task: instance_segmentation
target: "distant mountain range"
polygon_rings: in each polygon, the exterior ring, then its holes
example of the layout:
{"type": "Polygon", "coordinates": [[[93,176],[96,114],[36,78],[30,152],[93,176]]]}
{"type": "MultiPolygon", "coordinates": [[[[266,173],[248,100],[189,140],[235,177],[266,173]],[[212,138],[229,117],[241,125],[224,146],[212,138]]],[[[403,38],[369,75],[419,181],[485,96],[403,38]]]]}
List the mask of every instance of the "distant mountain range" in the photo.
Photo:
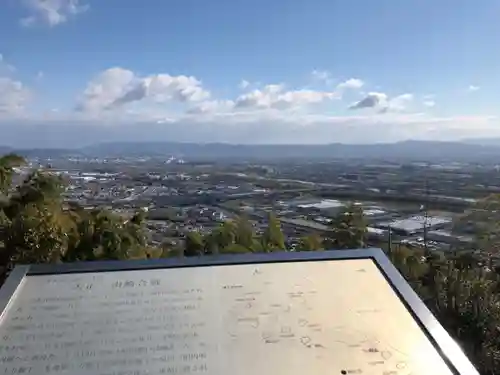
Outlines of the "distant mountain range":
{"type": "Polygon", "coordinates": [[[500,147],[500,138],[475,138],[471,139],[464,139],[460,141],[463,143],[487,146],[496,146],[500,147]]]}
{"type": "Polygon", "coordinates": [[[235,160],[304,159],[364,159],[398,161],[409,161],[407,160],[441,162],[445,161],[500,162],[500,139],[478,140],[469,140],[456,142],[420,141],[410,141],[382,144],[340,144],[314,145],[242,145],[218,143],[203,144],[193,143],[157,142],[133,143],[102,143],[78,149],[14,149],[0,146],[0,153],[16,152],[28,157],[64,157],[69,155],[98,157],[171,156],[182,157],[188,160],[210,160],[231,159],[235,160]]]}

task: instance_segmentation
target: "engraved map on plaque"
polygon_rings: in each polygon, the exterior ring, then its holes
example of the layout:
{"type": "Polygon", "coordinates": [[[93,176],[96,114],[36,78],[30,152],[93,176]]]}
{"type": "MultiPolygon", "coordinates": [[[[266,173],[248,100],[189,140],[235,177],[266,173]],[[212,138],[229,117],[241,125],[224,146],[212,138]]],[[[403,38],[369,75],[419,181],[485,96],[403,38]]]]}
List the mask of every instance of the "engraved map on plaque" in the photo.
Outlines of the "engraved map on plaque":
{"type": "Polygon", "coordinates": [[[145,375],[167,374],[246,375],[327,375],[343,374],[428,375],[449,375],[451,371],[371,259],[354,259],[165,269],[26,276],[0,321],[0,374],[145,375]]]}

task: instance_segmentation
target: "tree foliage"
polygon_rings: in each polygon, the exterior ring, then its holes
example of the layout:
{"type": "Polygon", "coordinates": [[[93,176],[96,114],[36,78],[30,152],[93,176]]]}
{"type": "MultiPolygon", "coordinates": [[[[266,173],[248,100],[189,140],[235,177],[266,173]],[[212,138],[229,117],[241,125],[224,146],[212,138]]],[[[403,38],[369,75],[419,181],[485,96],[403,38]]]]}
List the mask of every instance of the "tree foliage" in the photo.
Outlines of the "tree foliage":
{"type": "Polygon", "coordinates": [[[14,168],[19,167],[26,164],[26,161],[22,157],[15,154],[8,154],[0,157],[0,193],[6,194],[11,187],[12,183],[12,179],[14,168]]]}
{"type": "Polygon", "coordinates": [[[270,252],[274,251],[285,250],[285,241],[284,236],[282,232],[279,220],[274,213],[269,213],[268,220],[267,219],[268,224],[263,234],[262,239],[262,244],[265,251],[270,252]]]}
{"type": "Polygon", "coordinates": [[[300,251],[318,251],[323,250],[323,241],[321,237],[317,234],[313,233],[308,235],[301,238],[298,249],[300,251]]]}
{"type": "Polygon", "coordinates": [[[241,216],[235,220],[235,233],[234,231],[235,237],[234,242],[248,249],[252,249],[254,245],[255,235],[252,225],[248,219],[243,216],[241,216]]]}
{"type": "Polygon", "coordinates": [[[191,232],[187,234],[185,242],[185,247],[184,254],[187,256],[200,256],[204,255],[204,240],[202,236],[197,232],[191,232]]]}
{"type": "Polygon", "coordinates": [[[24,164],[24,160],[13,154],[0,158],[0,188],[2,188],[3,198],[0,202],[0,279],[2,281],[16,263],[52,263],[72,261],[117,260],[157,257],[161,256],[161,250],[147,247],[143,226],[143,215],[140,211],[129,220],[121,216],[105,210],[86,210],[74,204],[66,209],[61,198],[66,183],[61,176],[50,172],[34,171],[28,174],[22,183],[15,187],[11,186],[13,167],[24,164]]]}
{"type": "Polygon", "coordinates": [[[367,227],[363,214],[363,210],[359,205],[351,204],[339,213],[333,222],[333,225],[331,233],[327,241],[329,247],[337,249],[353,249],[364,248],[366,244],[365,240],[367,227]]]}

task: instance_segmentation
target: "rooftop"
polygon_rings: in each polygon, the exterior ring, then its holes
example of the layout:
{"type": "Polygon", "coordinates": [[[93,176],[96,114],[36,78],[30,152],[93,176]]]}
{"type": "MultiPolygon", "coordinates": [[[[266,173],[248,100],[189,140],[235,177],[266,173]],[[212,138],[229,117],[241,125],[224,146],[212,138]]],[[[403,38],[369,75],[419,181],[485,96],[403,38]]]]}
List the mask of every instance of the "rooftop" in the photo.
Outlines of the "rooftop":
{"type": "MultiPolygon", "coordinates": [[[[379,223],[378,226],[381,227],[390,227],[397,230],[402,230],[408,232],[413,232],[423,230],[425,225],[426,218],[421,215],[416,215],[404,219],[400,219],[389,222],[379,223]]],[[[451,223],[452,219],[448,217],[428,216],[427,219],[427,228],[433,227],[439,225],[451,223]]]]}
{"type": "Polygon", "coordinates": [[[344,205],[343,203],[337,200],[325,199],[318,202],[310,203],[306,203],[298,204],[297,207],[302,208],[328,209],[331,208],[343,207],[344,205]]]}

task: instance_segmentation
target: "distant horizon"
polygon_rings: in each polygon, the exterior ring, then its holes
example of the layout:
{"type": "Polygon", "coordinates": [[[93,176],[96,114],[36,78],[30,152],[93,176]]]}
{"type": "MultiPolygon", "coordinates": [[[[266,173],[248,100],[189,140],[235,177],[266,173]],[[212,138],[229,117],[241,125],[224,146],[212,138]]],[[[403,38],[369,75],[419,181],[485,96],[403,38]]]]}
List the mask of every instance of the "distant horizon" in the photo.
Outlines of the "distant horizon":
{"type": "Polygon", "coordinates": [[[162,144],[195,145],[199,146],[208,145],[235,146],[250,147],[270,146],[295,147],[333,146],[337,145],[348,146],[365,146],[388,145],[394,145],[408,143],[432,143],[455,144],[466,144],[474,146],[487,146],[500,147],[500,138],[469,138],[465,139],[449,140],[440,141],[442,140],[409,139],[390,142],[356,143],[337,142],[321,143],[253,143],[213,142],[174,141],[143,140],[139,141],[106,141],[91,143],[82,146],[52,147],[46,147],[39,145],[34,147],[26,146],[17,146],[0,143],[0,149],[4,148],[14,150],[76,150],[109,145],[164,145],[162,144]]]}

